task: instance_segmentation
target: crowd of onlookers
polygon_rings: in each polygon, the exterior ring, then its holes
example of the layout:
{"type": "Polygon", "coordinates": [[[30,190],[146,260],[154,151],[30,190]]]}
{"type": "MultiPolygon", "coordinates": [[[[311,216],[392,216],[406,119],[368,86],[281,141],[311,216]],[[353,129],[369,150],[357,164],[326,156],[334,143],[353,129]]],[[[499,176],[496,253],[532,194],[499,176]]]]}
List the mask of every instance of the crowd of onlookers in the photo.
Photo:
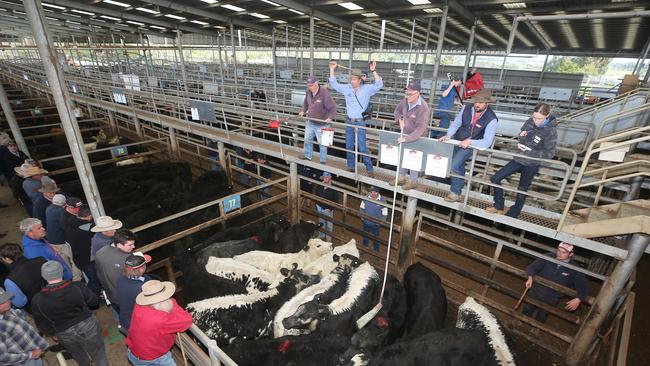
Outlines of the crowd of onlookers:
{"type": "Polygon", "coordinates": [[[192,317],[172,299],[176,286],[171,282],[163,282],[145,273],[151,256],[135,251],[135,235],[119,221],[107,216],[99,216],[94,221],[89,207],[76,197],[66,195],[57,184],[40,165],[18,149],[14,141],[3,133],[0,137],[1,148],[0,153],[2,173],[16,198],[29,216],[17,223],[22,235],[21,243],[7,243],[0,245],[0,259],[9,270],[0,289],[0,365],[41,365],[44,353],[61,347],[80,365],[109,365],[102,329],[93,311],[104,305],[109,307],[118,328],[126,337],[127,355],[132,365],[174,365],[170,350],[175,341],[176,333],[187,330],[192,324],[192,317]]]}

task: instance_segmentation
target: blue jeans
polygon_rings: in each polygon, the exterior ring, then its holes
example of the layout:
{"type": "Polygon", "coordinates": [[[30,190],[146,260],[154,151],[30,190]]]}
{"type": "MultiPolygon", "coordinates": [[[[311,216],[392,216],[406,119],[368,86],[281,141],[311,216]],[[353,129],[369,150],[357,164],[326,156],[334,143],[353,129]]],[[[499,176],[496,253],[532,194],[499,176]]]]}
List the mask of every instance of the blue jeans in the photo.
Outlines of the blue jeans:
{"type": "MultiPolygon", "coordinates": [[[[331,209],[323,209],[317,203],[316,207],[317,211],[320,215],[326,216],[333,219],[334,211],[331,209]]],[[[333,232],[333,222],[325,219],[319,216],[319,223],[322,223],[322,225],[329,233],[333,232]]],[[[324,233],[320,231],[319,237],[323,240],[331,242],[332,238],[331,236],[324,233]]]]}
{"type": "Polygon", "coordinates": [[[142,360],[138,358],[127,348],[127,356],[132,365],[137,366],[176,366],[170,351],[161,356],[155,359],[151,360],[142,360]]]}
{"type": "MultiPolygon", "coordinates": [[[[258,200],[262,200],[266,198],[270,197],[270,186],[268,186],[260,190],[257,190],[256,195],[258,200]]],[[[267,182],[257,179],[256,181],[258,186],[259,185],[266,184],[267,182]]]]}
{"type": "Polygon", "coordinates": [[[82,267],[80,267],[81,270],[85,275],[88,281],[87,284],[88,289],[89,289],[98,296],[101,292],[102,287],[101,286],[96,269],[95,262],[93,261],[82,267]]]}
{"type": "MultiPolygon", "coordinates": [[[[521,172],[518,188],[521,191],[527,191],[539,169],[539,165],[532,165],[528,166],[512,160],[494,174],[494,176],[490,179],[492,183],[499,184],[505,178],[517,172],[521,172]]],[[[506,215],[516,218],[519,216],[526,200],[526,195],[519,193],[516,196],[515,204],[511,206],[506,215]]],[[[503,189],[499,187],[493,187],[494,193],[494,207],[500,210],[504,210],[504,196],[503,189]]]]}
{"type": "Polygon", "coordinates": [[[61,332],[56,333],[60,344],[70,352],[77,363],[81,366],[89,366],[92,358],[95,366],[109,366],[106,354],[99,323],[94,316],[90,317],[61,332]]]}
{"type": "MultiPolygon", "coordinates": [[[[465,149],[455,146],[454,149],[451,168],[451,171],[456,174],[463,176],[465,175],[465,165],[467,160],[471,158],[473,151],[470,147],[465,149]]],[[[450,177],[451,192],[455,194],[460,195],[463,187],[465,183],[464,179],[457,177],[450,177]]]]}
{"type": "Polygon", "coordinates": [[[330,128],[332,125],[309,121],[308,119],[305,132],[304,152],[304,156],[311,161],[313,153],[313,144],[312,142],[315,136],[319,144],[320,158],[320,163],[325,163],[327,158],[327,146],[321,145],[321,134],[323,128],[330,128]]]}
{"type": "MultiPolygon", "coordinates": [[[[365,127],[366,125],[365,121],[351,121],[348,117],[347,121],[348,127],[346,127],[346,134],[347,164],[348,168],[355,168],[355,152],[354,154],[355,141],[354,126],[361,127],[365,127]]],[[[366,144],[366,132],[365,128],[357,128],[358,152],[366,154],[369,154],[366,144]]],[[[370,156],[363,155],[363,161],[369,174],[373,172],[372,162],[370,156]]]]}
{"type": "MultiPolygon", "coordinates": [[[[375,236],[379,236],[380,230],[380,224],[371,221],[365,220],[363,220],[363,231],[374,235],[375,236]]],[[[380,248],[380,242],[375,240],[374,242],[373,240],[373,249],[378,252],[379,252],[380,248]]],[[[369,244],[370,239],[369,238],[364,236],[363,239],[363,245],[367,247],[369,244]]]]}
{"type": "MultiPolygon", "coordinates": [[[[439,126],[441,128],[448,129],[450,124],[450,122],[452,115],[450,112],[438,112],[437,115],[440,121],[439,126]]],[[[435,131],[431,131],[430,137],[433,138],[438,138],[443,136],[447,134],[446,133],[445,131],[437,131],[433,130],[435,131]]]]}
{"type": "Polygon", "coordinates": [[[38,359],[31,359],[19,365],[20,366],[42,366],[43,364],[42,360],[40,358],[38,359]]]}

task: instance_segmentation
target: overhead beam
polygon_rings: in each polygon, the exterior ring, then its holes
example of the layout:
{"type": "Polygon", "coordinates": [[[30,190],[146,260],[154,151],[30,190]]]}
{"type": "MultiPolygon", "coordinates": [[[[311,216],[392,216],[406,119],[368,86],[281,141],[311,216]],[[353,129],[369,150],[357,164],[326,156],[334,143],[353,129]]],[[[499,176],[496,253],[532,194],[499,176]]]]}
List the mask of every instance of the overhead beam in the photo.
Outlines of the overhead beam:
{"type": "Polygon", "coordinates": [[[159,0],[139,0],[145,3],[160,6],[205,18],[216,20],[229,24],[237,25],[238,26],[258,30],[267,33],[271,33],[273,28],[263,26],[250,22],[232,17],[226,16],[202,9],[184,5],[183,6],[181,1],[159,0]]]}
{"type": "Polygon", "coordinates": [[[449,0],[448,3],[449,8],[453,11],[454,15],[459,17],[465,20],[469,25],[474,24],[476,17],[468,8],[460,3],[456,0],[449,0]]]}
{"type": "Polygon", "coordinates": [[[279,0],[274,2],[283,6],[297,10],[306,14],[312,14],[316,17],[341,27],[348,29],[352,29],[352,23],[331,15],[318,10],[315,10],[309,6],[297,1],[291,0],[279,0]]]}

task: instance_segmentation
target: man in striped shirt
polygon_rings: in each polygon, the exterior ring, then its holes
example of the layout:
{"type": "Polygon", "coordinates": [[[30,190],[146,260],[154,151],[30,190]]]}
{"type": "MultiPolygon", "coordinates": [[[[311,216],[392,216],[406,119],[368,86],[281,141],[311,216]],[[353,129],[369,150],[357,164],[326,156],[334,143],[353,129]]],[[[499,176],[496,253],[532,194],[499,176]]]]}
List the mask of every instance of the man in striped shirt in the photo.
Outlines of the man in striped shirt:
{"type": "Polygon", "coordinates": [[[11,299],[14,295],[5,291],[0,287],[0,365],[15,365],[38,366],[42,365],[41,356],[48,347],[48,344],[25,319],[25,313],[21,310],[11,308],[11,299]]]}

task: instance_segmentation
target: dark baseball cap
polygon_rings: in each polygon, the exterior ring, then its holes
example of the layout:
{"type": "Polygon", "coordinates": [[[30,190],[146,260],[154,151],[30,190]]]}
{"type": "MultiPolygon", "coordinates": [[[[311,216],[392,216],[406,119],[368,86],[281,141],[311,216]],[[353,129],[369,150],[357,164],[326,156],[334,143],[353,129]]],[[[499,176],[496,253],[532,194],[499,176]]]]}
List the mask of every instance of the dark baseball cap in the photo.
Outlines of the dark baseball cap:
{"type": "Polygon", "coordinates": [[[409,90],[421,92],[421,86],[420,81],[416,80],[411,80],[407,86],[406,89],[409,90]]]}
{"type": "Polygon", "coordinates": [[[318,80],[315,75],[310,75],[306,81],[306,83],[308,86],[318,82],[318,80]]]}
{"type": "Polygon", "coordinates": [[[151,262],[152,258],[148,255],[140,252],[134,252],[128,256],[125,260],[125,265],[126,269],[132,269],[130,270],[136,269],[141,267],[147,263],[151,262]]]}
{"type": "Polygon", "coordinates": [[[75,197],[67,197],[66,200],[66,205],[72,207],[79,207],[82,205],[82,201],[79,198],[75,197]]]}

